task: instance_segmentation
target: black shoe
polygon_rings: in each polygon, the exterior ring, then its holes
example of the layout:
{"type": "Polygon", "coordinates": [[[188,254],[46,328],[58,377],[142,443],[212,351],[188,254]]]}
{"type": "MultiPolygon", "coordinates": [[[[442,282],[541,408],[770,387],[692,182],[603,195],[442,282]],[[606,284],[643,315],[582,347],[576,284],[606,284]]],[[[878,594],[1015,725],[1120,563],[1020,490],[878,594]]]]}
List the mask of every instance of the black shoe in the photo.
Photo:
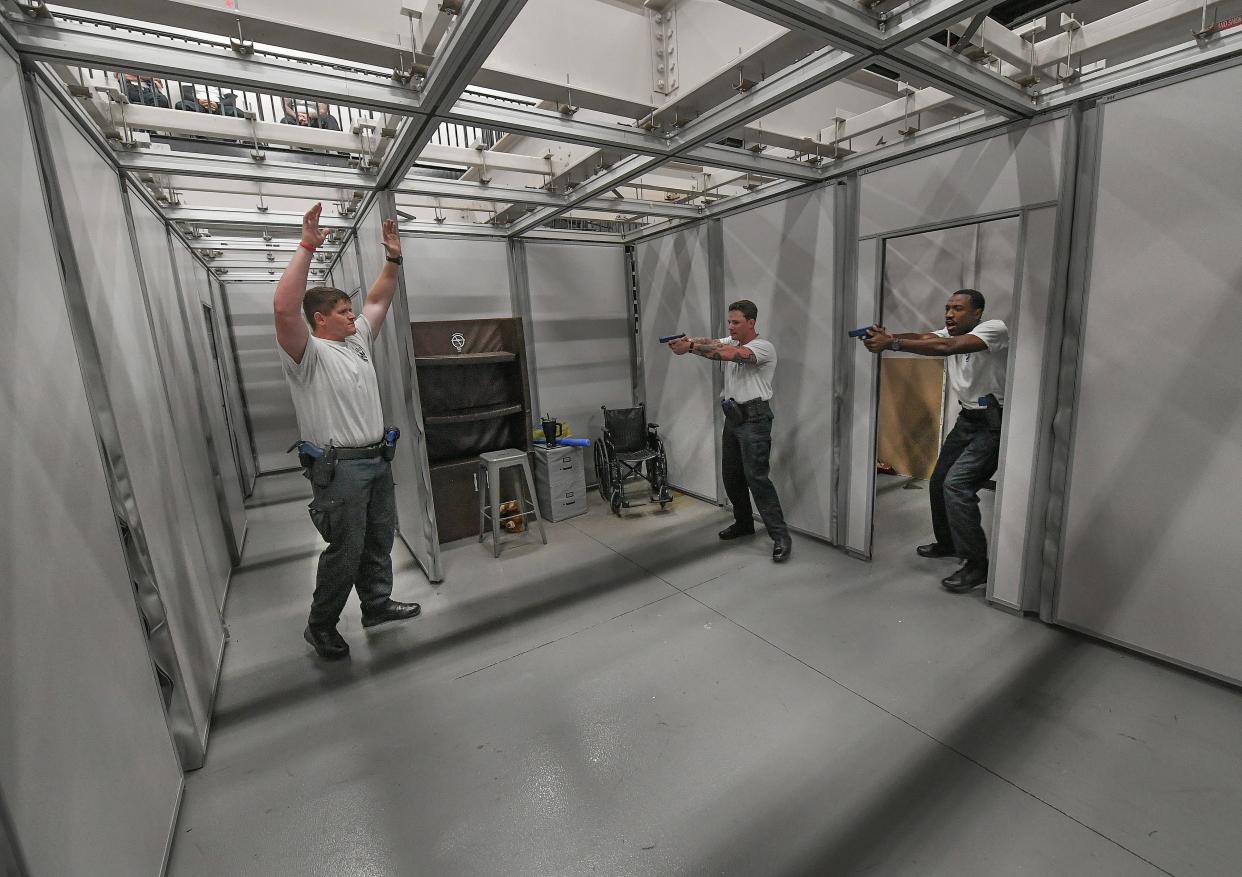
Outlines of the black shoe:
{"type": "Polygon", "coordinates": [[[788,533],[774,539],[774,546],[772,556],[774,562],[781,563],[787,561],[791,555],[792,551],[792,542],[788,533]]]}
{"type": "Polygon", "coordinates": [[[916,549],[917,554],[922,557],[933,558],[951,557],[956,556],[955,549],[951,546],[947,546],[938,542],[935,542],[924,545],[919,545],[916,549]]]}
{"type": "Polygon", "coordinates": [[[746,536],[752,535],[756,532],[753,524],[747,525],[736,522],[718,533],[719,538],[726,541],[746,536]]]}
{"type": "Polygon", "coordinates": [[[363,628],[369,628],[389,622],[409,619],[417,616],[422,612],[419,603],[405,603],[389,599],[379,610],[364,611],[362,622],[363,628]]]}
{"type": "Polygon", "coordinates": [[[313,628],[308,625],[304,632],[304,638],[322,658],[332,660],[348,657],[350,651],[348,644],[335,628],[313,628]]]}
{"type": "Polygon", "coordinates": [[[975,560],[967,559],[956,572],[942,580],[942,585],[946,590],[956,593],[964,593],[986,583],[988,574],[988,562],[984,560],[975,560]]]}

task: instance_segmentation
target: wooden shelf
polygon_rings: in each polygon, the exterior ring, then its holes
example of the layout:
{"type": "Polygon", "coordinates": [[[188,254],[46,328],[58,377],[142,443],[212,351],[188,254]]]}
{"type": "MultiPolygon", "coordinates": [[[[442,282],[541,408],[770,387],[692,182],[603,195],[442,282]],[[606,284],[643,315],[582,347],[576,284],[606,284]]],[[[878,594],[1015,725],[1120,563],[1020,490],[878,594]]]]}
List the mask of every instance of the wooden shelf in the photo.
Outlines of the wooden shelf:
{"type": "Polygon", "coordinates": [[[508,405],[492,406],[481,409],[470,409],[454,414],[424,415],[424,424],[429,427],[433,426],[464,423],[490,419],[494,419],[524,412],[526,407],[521,403],[508,405]]]}
{"type": "Polygon", "coordinates": [[[450,366],[506,363],[516,361],[516,353],[505,351],[496,351],[494,352],[432,355],[422,355],[414,357],[418,367],[434,366],[450,366]]]}

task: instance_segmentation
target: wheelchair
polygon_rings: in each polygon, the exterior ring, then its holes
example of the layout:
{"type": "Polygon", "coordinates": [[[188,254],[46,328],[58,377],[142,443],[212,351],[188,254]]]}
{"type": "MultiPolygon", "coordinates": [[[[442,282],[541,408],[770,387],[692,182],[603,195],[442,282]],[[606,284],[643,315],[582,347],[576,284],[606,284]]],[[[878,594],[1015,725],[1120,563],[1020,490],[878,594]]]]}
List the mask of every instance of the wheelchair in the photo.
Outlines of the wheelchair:
{"type": "Polygon", "coordinates": [[[663,444],[657,432],[658,424],[647,423],[643,406],[625,409],[610,409],[602,405],[604,421],[601,439],[594,444],[594,464],[600,495],[610,506],[612,511],[620,517],[621,509],[631,507],[625,493],[625,483],[642,478],[649,483],[652,502],[658,502],[662,510],[673,500],[667,484],[667,461],[663,444]]]}

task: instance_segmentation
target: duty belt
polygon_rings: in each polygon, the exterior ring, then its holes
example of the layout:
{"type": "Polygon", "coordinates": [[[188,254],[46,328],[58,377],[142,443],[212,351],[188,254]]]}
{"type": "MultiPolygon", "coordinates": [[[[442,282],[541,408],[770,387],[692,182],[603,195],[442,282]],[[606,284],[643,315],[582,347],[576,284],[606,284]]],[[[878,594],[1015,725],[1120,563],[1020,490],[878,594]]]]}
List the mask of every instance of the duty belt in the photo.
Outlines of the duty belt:
{"type": "Polygon", "coordinates": [[[368,459],[382,456],[385,448],[385,442],[382,440],[373,444],[362,447],[336,447],[335,450],[337,459],[341,460],[358,459],[368,459]]]}

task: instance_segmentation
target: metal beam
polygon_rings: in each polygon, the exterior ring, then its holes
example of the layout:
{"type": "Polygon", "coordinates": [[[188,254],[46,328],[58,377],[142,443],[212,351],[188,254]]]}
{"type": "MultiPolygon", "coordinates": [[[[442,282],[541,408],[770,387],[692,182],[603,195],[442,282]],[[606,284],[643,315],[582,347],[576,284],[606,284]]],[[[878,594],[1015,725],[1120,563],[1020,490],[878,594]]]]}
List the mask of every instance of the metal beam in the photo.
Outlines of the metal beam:
{"type": "Polygon", "coordinates": [[[718,138],[733,129],[793,102],[830,81],[865,65],[867,57],[831,48],[825,48],[818,51],[803,63],[782,72],[760,83],[745,93],[741,94],[703,114],[678,132],[669,142],[676,153],[692,148],[718,138]]]}
{"type": "Polygon", "coordinates": [[[884,42],[886,50],[919,41],[958,22],[970,18],[980,12],[987,11],[997,4],[999,0],[927,0],[920,4],[914,4],[895,25],[886,25],[884,42]]]}
{"type": "MultiPolygon", "coordinates": [[[[290,238],[283,242],[266,242],[261,239],[204,237],[188,239],[190,248],[196,251],[219,251],[226,254],[260,254],[269,253],[282,254],[295,252],[299,245],[298,240],[290,238]]],[[[336,254],[340,247],[326,244],[317,249],[317,253],[336,254]]]]}
{"type": "Polygon", "coordinates": [[[838,0],[722,0],[728,4],[792,30],[815,33],[827,38],[838,48],[857,50],[878,50],[885,41],[878,20],[838,0]]]}
{"type": "MultiPolygon", "coordinates": [[[[173,222],[184,222],[202,226],[216,225],[245,227],[301,227],[303,219],[302,214],[270,211],[178,207],[164,209],[163,213],[167,220],[173,222]]],[[[332,229],[350,229],[354,224],[352,219],[323,215],[320,219],[321,227],[332,229]]]]}
{"type": "Polygon", "coordinates": [[[415,57],[410,46],[397,43],[381,43],[374,39],[337,32],[327,32],[307,27],[288,17],[276,18],[240,11],[236,3],[216,7],[186,0],[71,0],[74,10],[81,10],[215,35],[224,39],[239,38],[251,43],[259,43],[384,68],[408,67],[412,63],[430,64],[431,56],[426,54],[415,57]]]}
{"type": "MultiPolygon", "coordinates": [[[[455,26],[439,48],[422,86],[420,105],[435,114],[457,99],[473,79],[508,27],[525,6],[525,0],[467,0],[466,6],[458,17],[455,26]]],[[[385,159],[380,172],[381,188],[391,188],[403,178],[436,132],[437,121],[430,119],[411,119],[402,130],[385,159]]]]}
{"type": "Polygon", "coordinates": [[[190,81],[204,81],[260,92],[310,98],[367,109],[404,114],[419,112],[419,99],[413,91],[380,78],[369,80],[299,63],[274,59],[263,60],[255,56],[241,57],[225,46],[179,43],[151,34],[107,32],[76,23],[46,19],[9,20],[8,24],[21,53],[33,59],[82,65],[105,70],[119,69],[190,81]]]}
{"type": "Polygon", "coordinates": [[[651,170],[665,161],[662,157],[651,156],[634,156],[615,165],[608,170],[595,176],[578,187],[562,206],[541,208],[518,220],[508,227],[508,236],[517,236],[542,224],[553,218],[622,184],[651,170]]]}
{"type": "Polygon", "coordinates": [[[102,103],[101,108],[119,129],[122,124],[129,130],[151,130],[186,135],[204,136],[234,140],[247,145],[255,142],[292,147],[355,153],[371,153],[360,136],[347,131],[336,131],[263,121],[135,104],[117,104],[98,94],[97,101],[102,103]]]}
{"type": "Polygon", "coordinates": [[[822,172],[810,164],[789,159],[767,156],[760,152],[738,149],[718,144],[704,144],[680,154],[679,159],[697,162],[709,167],[730,169],[758,175],[794,179],[810,182],[822,178],[822,172]]]}
{"type": "Polygon", "coordinates": [[[138,174],[151,173],[155,174],[237,180],[258,183],[369,190],[375,188],[376,177],[353,169],[266,161],[226,156],[163,152],[145,149],[119,151],[115,154],[121,169],[138,174]]]}
{"type": "Polygon", "coordinates": [[[446,120],[468,125],[488,127],[524,135],[605,148],[620,148],[634,153],[654,155],[668,155],[670,150],[666,138],[624,125],[608,125],[592,122],[579,121],[554,111],[502,105],[464,98],[455,103],[441,115],[446,120]]]}
{"type": "Polygon", "coordinates": [[[1035,99],[1012,82],[974,64],[942,47],[920,41],[896,50],[883,63],[887,63],[913,78],[927,80],[946,90],[960,95],[980,108],[998,111],[1010,117],[1029,117],[1035,114],[1035,99]]]}
{"type": "MultiPolygon", "coordinates": [[[[552,193],[542,189],[522,189],[453,180],[423,179],[407,179],[396,190],[397,194],[454,198],[464,200],[557,207],[569,204],[568,196],[552,193]]],[[[701,209],[693,205],[611,197],[600,197],[578,205],[587,208],[618,213],[671,216],[693,218],[701,213],[701,209]]]]}

